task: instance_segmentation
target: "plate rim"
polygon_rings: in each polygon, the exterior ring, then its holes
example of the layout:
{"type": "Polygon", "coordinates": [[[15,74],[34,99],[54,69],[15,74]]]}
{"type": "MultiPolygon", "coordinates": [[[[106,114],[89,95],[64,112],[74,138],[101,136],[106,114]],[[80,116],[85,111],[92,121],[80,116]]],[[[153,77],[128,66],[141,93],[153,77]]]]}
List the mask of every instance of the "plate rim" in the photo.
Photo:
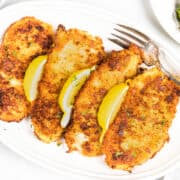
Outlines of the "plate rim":
{"type": "MultiPolygon", "coordinates": [[[[61,174],[62,173],[68,174],[70,173],[69,171],[65,173],[60,170],[60,171],[55,168],[43,164],[43,162],[36,161],[36,159],[26,155],[21,152],[18,151],[15,147],[11,145],[11,143],[6,142],[6,140],[2,138],[3,136],[4,135],[0,135],[0,141],[6,146],[15,152],[20,155],[24,158],[29,160],[44,167],[55,171],[61,174]]],[[[4,12],[2,11],[7,11],[17,7],[17,6],[21,6],[34,5],[32,6],[39,4],[50,4],[51,2],[47,1],[49,0],[40,1],[36,0],[38,1],[32,0],[34,1],[19,2],[15,4],[10,5],[0,10],[0,14],[4,12]]],[[[60,3],[73,5],[75,4],[79,6],[91,8],[98,10],[96,11],[101,11],[106,13],[107,15],[107,9],[96,7],[91,4],[85,3],[81,3],[77,2],[69,1],[62,0],[62,1],[55,0],[53,3],[56,2],[54,3],[62,4],[60,3]]],[[[154,171],[156,172],[147,177],[155,178],[165,174],[173,170],[177,165],[175,163],[171,163],[175,165],[171,166],[170,165],[163,170],[159,169],[159,172],[154,171]]],[[[90,176],[88,173],[83,174],[79,174],[71,169],[71,174],[76,173],[76,175],[80,176],[85,175],[83,176],[94,177],[103,178],[108,179],[106,178],[111,178],[113,177],[110,175],[109,177],[102,175],[95,176],[91,174],[90,176]]],[[[145,177],[142,172],[140,175],[138,175],[134,174],[134,178],[143,178],[145,177]]],[[[116,17],[116,14],[108,10],[108,14],[110,14],[114,17],[116,17]]],[[[174,160],[177,164],[180,163],[180,156],[175,160],[174,160]]],[[[121,178],[127,179],[131,178],[132,180],[132,177],[128,175],[124,175],[130,177],[123,177],[121,178]]],[[[112,179],[117,179],[121,176],[118,177],[116,176],[112,179]]],[[[145,174],[149,174],[147,173],[145,173],[145,174]]],[[[115,18],[118,19],[120,18],[115,18]]],[[[132,23],[131,21],[130,24],[132,23]]]]}
{"type": "MultiPolygon", "coordinates": [[[[177,37],[175,34],[173,34],[172,30],[171,30],[167,28],[166,27],[166,26],[161,20],[159,16],[158,15],[156,6],[155,8],[155,3],[159,1],[155,0],[157,1],[153,0],[150,0],[150,4],[154,15],[158,22],[162,28],[169,36],[170,37],[177,43],[180,44],[180,36],[177,37]]],[[[174,24],[176,24],[175,20],[174,19],[174,24]]],[[[172,0],[173,2],[175,1],[173,0],[172,0]]]]}

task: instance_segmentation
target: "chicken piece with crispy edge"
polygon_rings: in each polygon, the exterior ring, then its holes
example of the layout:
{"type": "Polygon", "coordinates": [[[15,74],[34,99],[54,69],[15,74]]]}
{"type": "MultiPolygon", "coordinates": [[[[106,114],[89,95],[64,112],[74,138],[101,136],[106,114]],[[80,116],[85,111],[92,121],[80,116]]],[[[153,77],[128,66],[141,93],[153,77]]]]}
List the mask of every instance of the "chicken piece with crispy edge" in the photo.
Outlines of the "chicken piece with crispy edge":
{"type": "Polygon", "coordinates": [[[2,41],[2,43],[8,55],[15,57],[19,61],[26,64],[27,67],[29,65],[28,64],[33,58],[39,56],[37,55],[47,54],[47,53],[50,49],[50,48],[53,43],[53,33],[52,26],[44,22],[39,20],[34,17],[29,17],[27,16],[11,24],[4,34],[2,41]]]}
{"type": "Polygon", "coordinates": [[[44,142],[48,143],[59,140],[63,131],[60,125],[60,121],[62,114],[62,112],[58,104],[58,96],[62,87],[67,79],[72,73],[82,69],[89,68],[95,65],[100,63],[103,58],[105,54],[103,46],[102,41],[99,37],[95,37],[87,33],[87,32],[76,29],[71,29],[67,30],[60,24],[56,33],[55,46],[50,54],[49,54],[47,63],[45,65],[44,72],[38,88],[39,92],[38,98],[35,102],[32,113],[32,124],[34,128],[34,131],[37,137],[44,142]]]}
{"type": "Polygon", "coordinates": [[[178,95],[180,89],[159,70],[157,68],[153,68],[134,78],[131,83],[125,99],[117,116],[114,121],[111,125],[106,134],[103,141],[103,152],[105,155],[107,164],[111,167],[114,168],[131,171],[134,166],[141,164],[154,156],[163,146],[165,142],[169,140],[168,130],[175,115],[176,109],[178,102],[178,95]]]}
{"type": "Polygon", "coordinates": [[[6,31],[3,37],[2,45],[0,48],[0,119],[9,122],[13,121],[18,122],[28,115],[30,108],[30,103],[26,99],[24,92],[23,85],[23,80],[25,72],[29,64],[33,59],[35,57],[42,54],[46,54],[51,46],[53,42],[53,32],[51,26],[33,17],[24,17],[11,25],[6,31]]]}
{"type": "Polygon", "coordinates": [[[76,150],[80,151],[83,154],[87,156],[95,156],[101,154],[101,145],[99,140],[101,133],[101,128],[99,127],[97,117],[98,109],[104,97],[110,88],[119,83],[124,82],[127,78],[131,78],[133,76],[137,73],[138,65],[142,62],[140,49],[136,45],[131,45],[129,48],[121,51],[113,51],[107,56],[106,61],[99,65],[99,67],[93,72],[92,72],[89,78],[83,87],[80,91],[78,96],[76,98],[74,106],[74,111],[72,115],[72,120],[70,125],[67,129],[65,133],[65,139],[69,149],[69,152],[76,150]]]}

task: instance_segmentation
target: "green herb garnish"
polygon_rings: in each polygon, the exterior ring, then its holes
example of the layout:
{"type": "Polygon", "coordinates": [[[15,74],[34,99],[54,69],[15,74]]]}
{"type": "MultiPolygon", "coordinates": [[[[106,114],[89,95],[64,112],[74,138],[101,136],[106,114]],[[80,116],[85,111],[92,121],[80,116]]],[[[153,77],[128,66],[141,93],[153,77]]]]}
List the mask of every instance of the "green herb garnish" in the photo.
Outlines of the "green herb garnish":
{"type": "Polygon", "coordinates": [[[137,157],[137,153],[135,152],[136,151],[132,152],[132,157],[135,158],[137,157]]]}
{"type": "Polygon", "coordinates": [[[166,124],[166,120],[162,120],[160,123],[161,125],[165,125],[166,124]]]}
{"type": "Polygon", "coordinates": [[[115,155],[115,157],[119,157],[123,155],[123,152],[116,152],[115,155]]]}
{"type": "Polygon", "coordinates": [[[176,16],[178,21],[180,22],[180,5],[178,7],[177,5],[175,12],[176,10],[176,16]]]}

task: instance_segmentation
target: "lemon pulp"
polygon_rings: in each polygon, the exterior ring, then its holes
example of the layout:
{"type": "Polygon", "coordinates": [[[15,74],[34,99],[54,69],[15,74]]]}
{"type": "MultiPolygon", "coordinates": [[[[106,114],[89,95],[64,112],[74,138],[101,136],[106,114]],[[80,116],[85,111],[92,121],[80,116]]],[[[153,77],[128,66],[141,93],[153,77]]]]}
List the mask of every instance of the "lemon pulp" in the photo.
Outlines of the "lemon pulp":
{"type": "Polygon", "coordinates": [[[91,72],[91,71],[95,69],[95,67],[91,68],[90,68],[78,71],[74,73],[68,78],[63,87],[60,93],[58,100],[59,105],[64,114],[63,115],[61,119],[61,127],[65,128],[68,124],[69,123],[72,110],[75,97],[79,91],[82,86],[85,82],[89,76],[91,72]]]}
{"type": "Polygon", "coordinates": [[[35,58],[29,65],[25,73],[24,79],[23,82],[23,86],[24,90],[27,100],[31,102],[35,100],[37,96],[37,89],[38,83],[41,77],[43,70],[45,64],[47,60],[47,56],[46,55],[42,55],[35,58]]]}
{"type": "Polygon", "coordinates": [[[98,122],[100,126],[102,129],[101,137],[100,138],[100,142],[102,142],[104,135],[106,132],[109,126],[112,122],[117,114],[124,99],[128,89],[129,88],[127,84],[126,83],[122,83],[117,85],[116,85],[111,88],[104,98],[99,108],[98,113],[98,122]]]}

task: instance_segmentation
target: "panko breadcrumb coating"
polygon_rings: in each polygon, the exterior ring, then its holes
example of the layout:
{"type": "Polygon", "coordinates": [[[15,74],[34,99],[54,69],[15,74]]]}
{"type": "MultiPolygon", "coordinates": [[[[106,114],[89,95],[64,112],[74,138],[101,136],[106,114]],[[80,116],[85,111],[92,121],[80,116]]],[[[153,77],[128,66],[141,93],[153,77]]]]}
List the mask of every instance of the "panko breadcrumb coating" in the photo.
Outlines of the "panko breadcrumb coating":
{"type": "Polygon", "coordinates": [[[30,103],[26,99],[24,92],[23,85],[23,80],[25,72],[29,64],[33,59],[35,57],[42,54],[46,54],[51,46],[53,42],[53,35],[52,28],[50,25],[43,22],[33,17],[24,17],[11,25],[6,31],[3,37],[2,44],[0,48],[0,119],[6,121],[11,122],[13,121],[18,122],[28,115],[30,108],[30,103]]]}
{"type": "Polygon", "coordinates": [[[57,30],[55,40],[55,45],[51,53],[49,54],[47,63],[45,65],[44,72],[38,88],[39,90],[39,95],[34,105],[32,113],[32,124],[34,128],[34,131],[38,138],[44,142],[48,143],[59,140],[63,131],[60,125],[60,121],[62,116],[62,112],[58,104],[58,97],[61,90],[65,82],[71,74],[79,70],[92,67],[93,66],[100,63],[104,56],[104,50],[101,39],[93,36],[84,31],[76,29],[72,29],[66,30],[61,24],[57,30]]]}
{"type": "Polygon", "coordinates": [[[117,116],[112,124],[109,128],[104,138],[103,145],[103,152],[105,155],[107,164],[113,168],[131,171],[134,166],[138,165],[143,163],[154,156],[163,146],[169,139],[168,131],[176,112],[176,107],[178,103],[178,95],[180,91],[179,87],[173,82],[166,77],[161,71],[156,68],[153,68],[136,77],[130,82],[130,86],[125,99],[117,116]]]}
{"type": "Polygon", "coordinates": [[[97,118],[98,109],[104,97],[110,88],[119,83],[124,82],[127,78],[131,78],[133,76],[137,74],[138,65],[142,62],[140,49],[136,45],[131,45],[128,49],[120,51],[112,51],[107,57],[106,61],[99,65],[99,67],[93,72],[91,74],[89,78],[86,82],[76,98],[74,105],[74,111],[72,115],[72,120],[70,125],[67,129],[65,135],[65,139],[69,149],[69,152],[76,150],[80,151],[83,154],[87,156],[95,156],[101,154],[101,145],[99,140],[101,133],[101,129],[98,123],[97,118]]]}

